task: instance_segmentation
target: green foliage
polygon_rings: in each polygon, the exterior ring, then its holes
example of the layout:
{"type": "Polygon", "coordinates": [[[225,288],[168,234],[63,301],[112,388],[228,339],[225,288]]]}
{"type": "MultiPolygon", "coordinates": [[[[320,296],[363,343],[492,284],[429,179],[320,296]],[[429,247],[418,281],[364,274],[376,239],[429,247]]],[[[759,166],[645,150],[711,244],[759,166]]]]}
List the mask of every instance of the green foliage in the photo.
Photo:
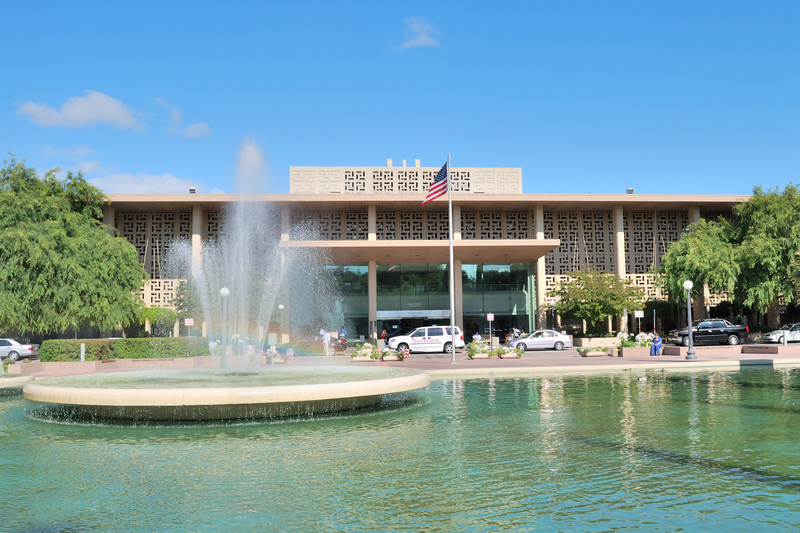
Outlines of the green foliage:
{"type": "Polygon", "coordinates": [[[755,186],[751,200],[734,206],[734,217],[731,223],[721,220],[707,222],[703,220],[696,224],[675,243],[670,246],[658,271],[661,275],[662,287],[667,291],[672,301],[685,302],[684,280],[693,280],[695,291],[701,291],[705,283],[712,292],[728,294],[742,305],[764,311],[781,296],[791,301],[798,293],[797,258],[800,251],[800,193],[795,185],[789,184],[782,193],[779,189],[764,190],[755,186]]]}
{"type": "Polygon", "coordinates": [[[174,325],[177,320],[177,314],[169,308],[149,307],[142,310],[140,318],[142,325],[146,321],[150,321],[152,335],[158,337],[167,337],[172,330],[174,325]]]}
{"type": "Polygon", "coordinates": [[[179,319],[192,318],[198,318],[203,316],[202,306],[200,297],[195,289],[193,284],[182,280],[177,287],[175,299],[171,302],[175,307],[177,311],[177,316],[179,319]]]}
{"type": "Polygon", "coordinates": [[[12,157],[0,170],[0,330],[45,334],[61,332],[88,325],[102,330],[110,330],[120,325],[127,326],[137,321],[141,300],[138,295],[145,278],[135,248],[124,239],[111,237],[101,221],[104,198],[101,191],[87,183],[81,174],[68,173],[64,180],[57,179],[57,169],[49,171],[40,179],[37,171],[12,157]]]}
{"type": "Polygon", "coordinates": [[[209,355],[207,338],[189,337],[178,337],[176,338],[142,338],[120,339],[60,339],[46,340],[41,344],[39,357],[42,362],[61,361],[80,361],[80,343],[86,343],[85,361],[115,359],[164,358],[172,358],[209,355]]]}
{"type": "Polygon", "coordinates": [[[633,309],[641,307],[644,297],[642,290],[631,285],[629,281],[620,279],[613,274],[587,267],[586,269],[573,271],[567,274],[574,279],[568,282],[560,283],[558,287],[549,292],[547,298],[556,300],[556,312],[565,318],[583,320],[587,321],[587,335],[592,336],[605,336],[608,317],[620,314],[626,309],[633,309]]]}
{"type": "Polygon", "coordinates": [[[700,292],[706,284],[712,292],[733,294],[740,270],[736,257],[735,247],[729,240],[731,227],[723,220],[709,222],[701,219],[698,223],[692,225],[689,232],[682,235],[680,240],[672,244],[663,258],[661,264],[657,270],[661,274],[660,279],[662,288],[668,293],[673,301],[686,303],[685,290],[682,283],[691,279],[700,292]]]}
{"type": "Polygon", "coordinates": [[[731,241],[739,246],[737,257],[741,271],[739,290],[742,305],[749,307],[755,307],[763,311],[782,295],[788,300],[792,300],[797,292],[792,263],[800,249],[800,194],[796,186],[789,183],[781,193],[779,189],[762,190],[760,186],[754,188],[750,201],[737,205],[734,209],[735,217],[731,233],[731,241]]]}

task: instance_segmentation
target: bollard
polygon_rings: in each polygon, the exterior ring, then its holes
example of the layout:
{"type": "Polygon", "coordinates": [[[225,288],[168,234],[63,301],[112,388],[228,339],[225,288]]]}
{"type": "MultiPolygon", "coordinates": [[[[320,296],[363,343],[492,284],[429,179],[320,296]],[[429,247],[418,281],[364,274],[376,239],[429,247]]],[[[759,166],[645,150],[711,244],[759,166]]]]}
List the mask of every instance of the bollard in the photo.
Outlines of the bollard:
{"type": "Polygon", "coordinates": [[[788,345],[787,336],[785,332],[782,337],[782,342],[783,346],[787,346],[788,345]]]}
{"type": "Polygon", "coordinates": [[[80,360],[81,362],[85,362],[85,343],[81,343],[81,347],[80,360]]]}

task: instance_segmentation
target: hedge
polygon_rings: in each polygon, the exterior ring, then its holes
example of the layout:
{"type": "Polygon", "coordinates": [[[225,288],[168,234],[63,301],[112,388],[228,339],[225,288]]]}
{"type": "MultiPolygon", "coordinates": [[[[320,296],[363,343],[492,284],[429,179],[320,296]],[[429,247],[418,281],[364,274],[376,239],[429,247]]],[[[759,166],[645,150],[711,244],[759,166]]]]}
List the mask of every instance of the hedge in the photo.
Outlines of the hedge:
{"type": "Polygon", "coordinates": [[[171,358],[209,355],[208,342],[207,338],[193,337],[151,337],[149,338],[112,339],[56,339],[44,341],[40,347],[39,359],[44,362],[59,361],[80,361],[80,347],[82,343],[86,344],[85,361],[116,359],[152,358],[171,358]]]}

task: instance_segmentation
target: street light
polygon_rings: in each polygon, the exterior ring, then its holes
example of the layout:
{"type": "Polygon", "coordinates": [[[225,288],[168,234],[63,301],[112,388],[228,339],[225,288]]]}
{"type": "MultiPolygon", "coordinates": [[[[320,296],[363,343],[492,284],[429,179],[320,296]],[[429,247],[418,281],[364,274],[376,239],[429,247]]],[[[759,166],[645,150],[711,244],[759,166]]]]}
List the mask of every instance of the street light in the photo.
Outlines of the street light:
{"type": "Polygon", "coordinates": [[[690,280],[686,280],[683,285],[684,288],[687,294],[687,307],[688,327],[687,329],[688,333],[689,345],[686,357],[687,360],[693,360],[697,359],[693,345],[692,322],[691,295],[691,290],[693,287],[693,282],[690,280]]]}
{"type": "Polygon", "coordinates": [[[219,292],[222,299],[222,355],[220,364],[220,368],[226,365],[227,341],[226,342],[227,318],[227,298],[230,294],[230,290],[226,287],[222,287],[219,292]]]}
{"type": "Polygon", "coordinates": [[[550,327],[554,330],[556,329],[555,318],[555,300],[550,299],[551,311],[551,320],[552,326],[550,327]]]}

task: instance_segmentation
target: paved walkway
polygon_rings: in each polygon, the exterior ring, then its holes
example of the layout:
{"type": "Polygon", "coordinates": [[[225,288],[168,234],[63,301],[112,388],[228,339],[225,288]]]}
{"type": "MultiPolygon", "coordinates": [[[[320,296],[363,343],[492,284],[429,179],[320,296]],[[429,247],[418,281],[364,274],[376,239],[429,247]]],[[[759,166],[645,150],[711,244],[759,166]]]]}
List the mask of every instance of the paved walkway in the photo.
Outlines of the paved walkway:
{"type": "MultiPolygon", "coordinates": [[[[296,356],[290,365],[295,366],[312,366],[337,364],[382,365],[418,368],[429,372],[433,378],[474,377],[501,375],[523,375],[538,374],[634,371],[643,372],[651,369],[681,371],[696,369],[724,369],[737,370],[743,366],[800,366],[800,354],[713,354],[713,347],[697,347],[697,360],[689,361],[682,356],[596,357],[581,357],[574,348],[561,351],[527,351],[523,357],[518,359],[469,359],[464,352],[457,352],[454,364],[451,354],[412,354],[406,361],[376,362],[352,362],[348,354],[329,357],[296,356]]],[[[38,378],[81,373],[87,371],[62,368],[29,373],[38,378]]],[[[94,372],[115,372],[129,369],[94,370],[94,372]]],[[[158,360],[151,360],[154,368],[159,367],[158,360]]],[[[25,374],[24,362],[20,369],[25,374]]]]}

